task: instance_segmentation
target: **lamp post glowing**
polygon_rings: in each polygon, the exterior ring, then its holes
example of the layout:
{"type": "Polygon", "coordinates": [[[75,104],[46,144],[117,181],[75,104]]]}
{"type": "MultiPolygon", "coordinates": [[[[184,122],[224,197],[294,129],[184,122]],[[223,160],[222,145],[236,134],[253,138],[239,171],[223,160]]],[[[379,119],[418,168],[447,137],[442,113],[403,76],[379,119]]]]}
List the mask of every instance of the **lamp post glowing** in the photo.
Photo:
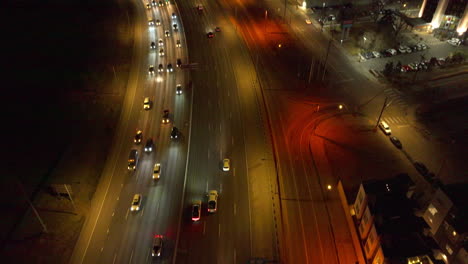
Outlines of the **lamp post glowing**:
{"type": "Polygon", "coordinates": [[[329,190],[329,192],[332,188],[333,187],[329,184],[328,186],[327,184],[327,190],[329,190]]]}
{"type": "MultiPolygon", "coordinates": [[[[338,109],[341,110],[343,109],[343,105],[341,103],[339,106],[338,104],[338,109]]],[[[329,186],[330,186],[330,185],[329,184],[329,186]]]]}

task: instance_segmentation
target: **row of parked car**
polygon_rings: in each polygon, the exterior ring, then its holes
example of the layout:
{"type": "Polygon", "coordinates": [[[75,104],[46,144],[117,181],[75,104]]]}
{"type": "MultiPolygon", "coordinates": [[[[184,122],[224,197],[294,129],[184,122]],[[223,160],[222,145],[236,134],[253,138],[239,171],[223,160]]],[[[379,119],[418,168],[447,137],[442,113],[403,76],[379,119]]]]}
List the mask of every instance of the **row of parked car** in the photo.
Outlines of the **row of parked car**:
{"type": "Polygon", "coordinates": [[[368,60],[368,59],[384,57],[389,57],[394,56],[399,54],[403,54],[415,52],[424,50],[429,49],[427,45],[423,43],[418,43],[418,44],[411,46],[401,45],[396,49],[390,49],[384,50],[380,52],[379,51],[365,52],[360,54],[362,58],[368,60]]]}

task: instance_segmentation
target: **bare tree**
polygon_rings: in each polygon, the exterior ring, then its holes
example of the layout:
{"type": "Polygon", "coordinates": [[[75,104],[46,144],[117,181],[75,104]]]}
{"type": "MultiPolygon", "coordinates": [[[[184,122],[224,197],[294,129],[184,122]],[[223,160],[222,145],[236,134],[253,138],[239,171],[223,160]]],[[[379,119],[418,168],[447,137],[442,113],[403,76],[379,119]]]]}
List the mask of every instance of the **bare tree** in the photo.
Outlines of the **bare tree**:
{"type": "Polygon", "coordinates": [[[370,6],[370,15],[373,21],[376,22],[378,21],[381,14],[383,10],[384,6],[384,2],[381,0],[372,0],[372,2],[370,6]]]}
{"type": "Polygon", "coordinates": [[[408,26],[405,21],[401,17],[394,15],[393,23],[392,27],[393,26],[395,37],[397,37],[401,31],[402,30],[407,28],[408,26]]]}

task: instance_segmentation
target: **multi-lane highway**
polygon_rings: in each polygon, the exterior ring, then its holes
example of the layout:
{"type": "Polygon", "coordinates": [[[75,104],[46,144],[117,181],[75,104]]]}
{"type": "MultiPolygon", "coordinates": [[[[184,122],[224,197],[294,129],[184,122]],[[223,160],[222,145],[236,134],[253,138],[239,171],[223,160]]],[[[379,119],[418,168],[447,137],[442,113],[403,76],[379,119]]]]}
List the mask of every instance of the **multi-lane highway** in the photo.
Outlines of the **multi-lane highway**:
{"type": "Polygon", "coordinates": [[[109,156],[99,185],[92,203],[92,211],[86,222],[76,246],[71,263],[147,263],[154,260],[151,253],[153,238],[156,234],[163,236],[164,245],[162,254],[158,259],[165,263],[170,263],[178,228],[177,222],[184,182],[190,126],[190,117],[192,94],[187,88],[189,81],[188,73],[176,66],[176,61],[179,57],[183,62],[188,59],[183,27],[178,15],[171,17],[177,11],[174,5],[170,5],[145,7],[146,2],[136,2],[137,15],[135,19],[133,56],[125,101],[114,144],[109,156]],[[139,153],[139,162],[135,171],[127,170],[127,160],[131,149],[137,149],[139,153]],[[129,211],[134,194],[142,194],[141,210],[129,211]],[[159,180],[152,180],[154,163],[161,163],[161,176],[159,180]],[[153,138],[155,149],[151,152],[145,153],[143,147],[149,138],[153,138]],[[150,47],[151,42],[157,43],[160,38],[163,42],[164,56],[160,56],[158,46],[155,50],[150,47]],[[143,141],[137,145],[132,141],[137,130],[143,130],[143,141]],[[181,133],[180,139],[170,139],[170,133],[173,126],[178,127],[181,133]],[[170,111],[170,124],[162,124],[162,116],[165,109],[170,111]],[[152,100],[152,107],[148,110],[142,109],[145,96],[152,100]],[[182,94],[176,95],[176,84],[182,84],[182,94]],[[164,65],[165,72],[157,72],[158,64],[164,65]],[[171,62],[175,72],[167,72],[167,66],[171,62]],[[149,65],[155,65],[155,74],[149,73],[149,65]],[[149,25],[151,19],[160,20],[160,24],[149,25]],[[173,24],[178,24],[178,31],[173,30],[173,24]],[[176,47],[177,39],[181,42],[181,47],[176,47]],[[164,35],[166,30],[170,32],[169,36],[164,35]]]}

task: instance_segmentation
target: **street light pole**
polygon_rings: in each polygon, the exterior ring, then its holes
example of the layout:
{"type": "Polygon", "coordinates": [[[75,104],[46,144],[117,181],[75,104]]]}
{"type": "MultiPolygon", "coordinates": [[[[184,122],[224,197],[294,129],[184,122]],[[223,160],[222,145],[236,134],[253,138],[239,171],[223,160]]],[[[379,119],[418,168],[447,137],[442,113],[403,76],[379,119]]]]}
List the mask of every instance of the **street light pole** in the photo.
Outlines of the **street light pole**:
{"type": "Polygon", "coordinates": [[[330,39],[328,44],[327,51],[324,63],[324,64],[323,68],[324,66],[322,77],[322,82],[324,79],[326,68],[326,66],[328,58],[330,48],[332,41],[332,39],[330,39]]]}
{"type": "Polygon", "coordinates": [[[375,129],[376,129],[380,121],[380,120],[385,108],[387,107],[387,102],[388,98],[386,97],[385,96],[385,100],[383,105],[379,116],[376,124],[374,128],[375,129]]]}

